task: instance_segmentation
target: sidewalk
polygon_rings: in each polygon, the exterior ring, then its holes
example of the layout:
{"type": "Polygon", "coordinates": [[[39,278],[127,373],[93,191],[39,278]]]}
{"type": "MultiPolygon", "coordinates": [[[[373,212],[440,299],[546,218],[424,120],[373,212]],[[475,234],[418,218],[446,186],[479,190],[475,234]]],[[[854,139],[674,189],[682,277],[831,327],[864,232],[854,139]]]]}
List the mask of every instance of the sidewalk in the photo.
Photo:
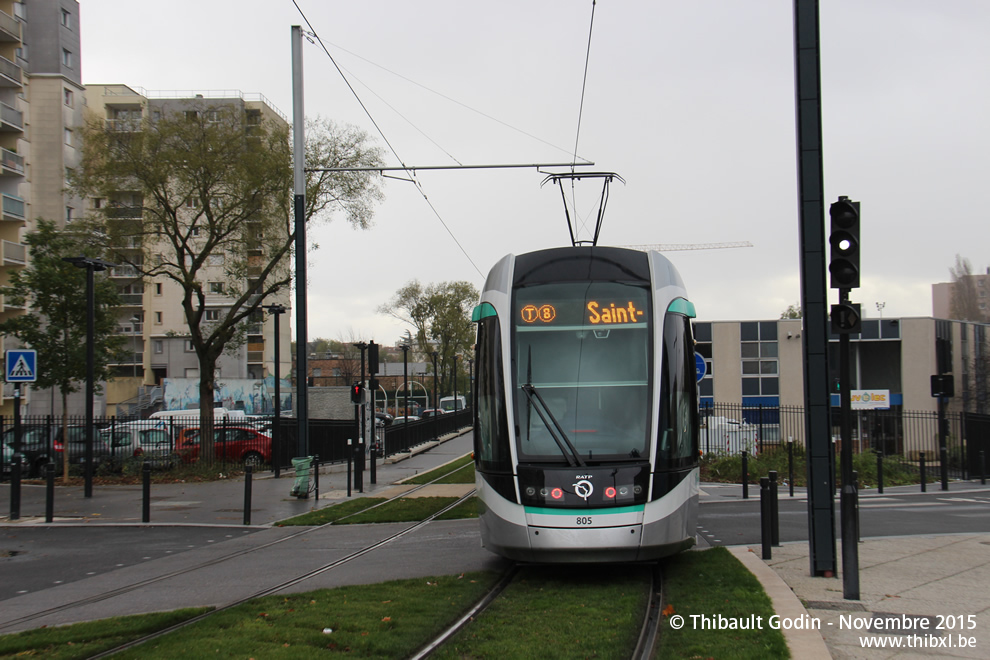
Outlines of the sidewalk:
{"type": "MultiPolygon", "coordinates": [[[[844,600],[841,570],[837,578],[811,577],[808,541],[796,542],[773,548],[773,559],[763,561],[760,546],[736,546],[729,548],[761,582],[782,619],[809,622],[818,627],[783,631],[794,658],[850,658],[875,659],[928,657],[983,658],[990,656],[990,543],[990,533],[922,536],[866,538],[859,543],[859,600],[844,600]]],[[[703,499],[724,501],[741,498],[741,485],[702,484],[703,499]]],[[[869,491],[860,494],[862,499],[920,492],[919,486],[886,488],[883,496],[869,491]]],[[[950,492],[989,493],[990,489],[977,483],[952,482],[950,492]]],[[[750,497],[759,498],[759,489],[750,488],[750,497]]],[[[805,493],[796,489],[795,499],[806,499],[805,493]]]]}

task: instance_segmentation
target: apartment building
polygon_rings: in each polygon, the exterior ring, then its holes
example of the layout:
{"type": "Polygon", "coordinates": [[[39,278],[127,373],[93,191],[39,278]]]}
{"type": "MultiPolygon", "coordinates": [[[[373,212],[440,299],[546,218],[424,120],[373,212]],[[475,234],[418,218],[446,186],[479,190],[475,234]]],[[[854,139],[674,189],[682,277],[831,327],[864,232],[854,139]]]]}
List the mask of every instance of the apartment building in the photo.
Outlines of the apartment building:
{"type": "MultiPolygon", "coordinates": [[[[0,247],[0,286],[9,283],[9,269],[25,267],[30,259],[22,239],[40,217],[63,224],[79,213],[83,202],[66,194],[66,172],[81,161],[76,128],[81,125],[84,101],[81,77],[79,6],[77,0],[33,0],[29,3],[0,0],[0,247]]],[[[12,414],[13,386],[4,384],[0,414],[12,414]]],[[[0,320],[27,312],[0,298],[0,320]]],[[[3,337],[4,349],[16,347],[13,339],[3,337]]],[[[24,402],[40,398],[27,390],[24,402]]]]}
{"type": "MultiPolygon", "coordinates": [[[[118,285],[122,303],[118,315],[118,328],[131,347],[130,358],[116,366],[116,379],[107,385],[107,414],[128,414],[137,396],[151,388],[160,387],[165,379],[198,379],[200,375],[198,359],[191,342],[182,303],[183,288],[176,282],[164,277],[145,279],[133,265],[113,267],[108,274],[118,285]]],[[[176,113],[214,112],[216,108],[232,109],[244,118],[245,129],[249,135],[253,127],[269,121],[288,126],[288,119],[260,95],[246,95],[239,92],[205,93],[150,93],[138,88],[120,84],[88,84],[85,88],[88,113],[104,121],[108,131],[141,131],[143,123],[176,113]]],[[[224,381],[260,381],[276,372],[283,378],[291,372],[290,323],[282,322],[276,339],[274,318],[259,309],[246,325],[246,342],[235,351],[224,352],[217,365],[216,376],[224,381]],[[280,365],[274,366],[275,340],[280,342],[280,365]]],[[[224,254],[211,255],[202,275],[206,289],[204,322],[217,321],[224,317],[232,301],[225,287],[224,254]]],[[[139,191],[120,190],[112,199],[91,199],[86,201],[87,208],[94,211],[103,209],[112,221],[133,222],[142,219],[144,202],[139,191]]],[[[149,256],[148,246],[135,239],[132,244],[119,246],[131,263],[139,264],[149,256]]],[[[249,249],[247,279],[258,274],[263,267],[261,245],[249,249]]],[[[286,288],[279,296],[263,301],[290,307],[289,292],[286,288]]]]}

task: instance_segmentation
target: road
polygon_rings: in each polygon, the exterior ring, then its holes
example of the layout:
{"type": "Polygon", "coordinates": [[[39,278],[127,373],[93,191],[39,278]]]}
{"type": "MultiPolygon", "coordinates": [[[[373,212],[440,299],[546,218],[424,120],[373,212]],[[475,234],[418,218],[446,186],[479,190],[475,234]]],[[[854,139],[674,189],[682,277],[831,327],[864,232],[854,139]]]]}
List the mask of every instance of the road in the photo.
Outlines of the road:
{"type": "MultiPolygon", "coordinates": [[[[898,492],[882,495],[870,494],[860,498],[860,538],[873,537],[984,532],[990,532],[990,490],[952,491],[945,492],[929,487],[929,492],[898,492]]],[[[719,499],[702,501],[699,511],[699,536],[709,545],[757,544],[761,543],[759,488],[750,488],[751,499],[719,499]]],[[[781,490],[779,498],[779,536],[782,543],[808,540],[808,505],[804,497],[789,498],[786,490],[781,490]]],[[[836,538],[841,536],[838,496],[835,501],[836,538]]]]}

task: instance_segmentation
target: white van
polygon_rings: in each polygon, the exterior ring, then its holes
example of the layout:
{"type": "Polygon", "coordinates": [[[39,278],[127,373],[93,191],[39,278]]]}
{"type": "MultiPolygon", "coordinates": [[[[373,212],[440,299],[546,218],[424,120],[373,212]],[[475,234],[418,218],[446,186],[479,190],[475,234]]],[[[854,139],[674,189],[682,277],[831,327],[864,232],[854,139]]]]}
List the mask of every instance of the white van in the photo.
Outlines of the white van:
{"type": "Polygon", "coordinates": [[[458,395],[456,398],[452,396],[446,396],[441,398],[439,404],[440,409],[446,412],[454,412],[466,409],[466,397],[458,395]]]}
{"type": "MultiPolygon", "coordinates": [[[[198,426],[200,421],[200,411],[198,410],[177,410],[159,411],[150,415],[148,419],[158,419],[173,420],[177,423],[198,426]]],[[[222,408],[213,408],[214,422],[221,420],[227,420],[240,423],[246,422],[246,414],[240,410],[230,410],[222,408]]]]}

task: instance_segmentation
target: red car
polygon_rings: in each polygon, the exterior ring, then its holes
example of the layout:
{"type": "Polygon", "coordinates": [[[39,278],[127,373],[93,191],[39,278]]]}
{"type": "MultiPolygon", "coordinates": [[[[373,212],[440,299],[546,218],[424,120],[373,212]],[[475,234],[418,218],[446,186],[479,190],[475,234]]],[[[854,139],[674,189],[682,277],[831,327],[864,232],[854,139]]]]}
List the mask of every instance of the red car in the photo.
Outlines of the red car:
{"type": "MultiPolygon", "coordinates": [[[[271,437],[251,428],[243,427],[228,427],[220,426],[214,428],[214,443],[215,457],[217,461],[235,462],[255,467],[271,463],[272,451],[271,437]]],[[[200,429],[195,427],[182,429],[176,444],[176,452],[182,456],[183,462],[190,463],[199,461],[201,440],[200,429]]]]}

